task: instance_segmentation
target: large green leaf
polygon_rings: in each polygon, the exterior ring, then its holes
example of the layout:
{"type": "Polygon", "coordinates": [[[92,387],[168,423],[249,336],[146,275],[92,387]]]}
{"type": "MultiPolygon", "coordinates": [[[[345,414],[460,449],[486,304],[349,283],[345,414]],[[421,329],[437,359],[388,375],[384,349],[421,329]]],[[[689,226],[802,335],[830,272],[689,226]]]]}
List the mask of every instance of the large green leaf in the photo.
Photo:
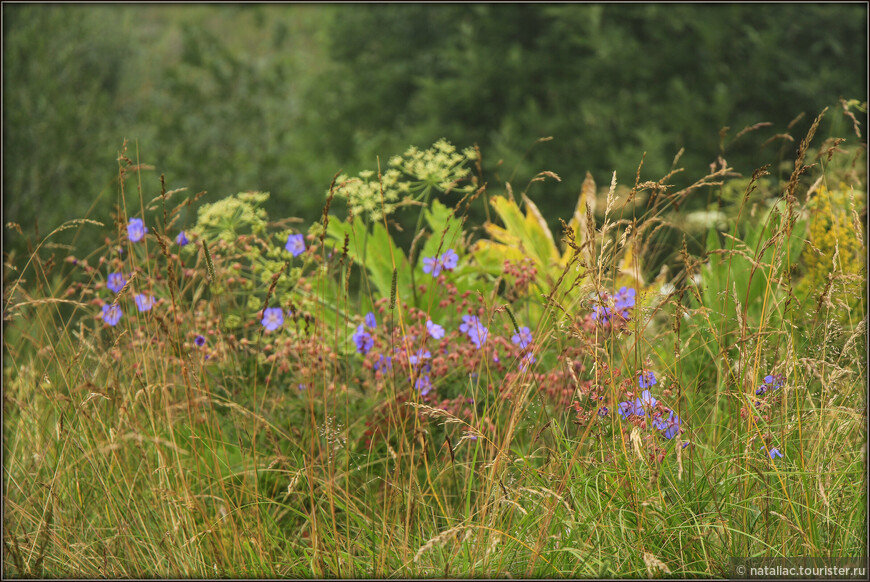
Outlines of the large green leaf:
{"type": "Polygon", "coordinates": [[[410,269],[408,260],[403,251],[395,245],[385,228],[379,223],[374,224],[371,232],[367,233],[361,221],[356,221],[352,224],[331,219],[327,228],[328,236],[335,241],[335,249],[341,252],[346,234],[348,238],[348,253],[356,263],[365,266],[370,283],[375,287],[380,297],[390,297],[394,264],[397,271],[397,288],[400,292],[410,287],[410,269]]]}

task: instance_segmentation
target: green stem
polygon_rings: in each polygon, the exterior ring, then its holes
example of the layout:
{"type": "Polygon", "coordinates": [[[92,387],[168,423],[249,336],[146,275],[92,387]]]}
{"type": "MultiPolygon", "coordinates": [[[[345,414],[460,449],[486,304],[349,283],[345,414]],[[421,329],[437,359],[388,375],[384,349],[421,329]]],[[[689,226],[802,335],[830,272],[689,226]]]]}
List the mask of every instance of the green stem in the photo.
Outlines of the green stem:
{"type": "MultiPolygon", "coordinates": [[[[365,213],[364,224],[364,234],[362,254],[362,264],[363,268],[367,268],[367,264],[366,260],[367,256],[367,244],[369,236],[369,215],[365,213]]],[[[358,290],[361,295],[363,292],[363,287],[362,282],[364,282],[367,278],[363,281],[362,280],[358,290]]],[[[362,308],[361,302],[361,297],[358,297],[358,301],[360,305],[360,308],[362,308]]]]}
{"type": "MultiPolygon", "coordinates": [[[[418,300],[415,279],[416,262],[414,254],[415,246],[412,242],[412,248],[410,249],[409,260],[411,266],[411,283],[414,302],[414,306],[418,307],[418,300]]],[[[420,210],[414,232],[414,238],[420,230],[422,223],[424,210],[428,205],[430,195],[433,187],[430,185],[425,188],[422,198],[423,203],[420,210]]]]}

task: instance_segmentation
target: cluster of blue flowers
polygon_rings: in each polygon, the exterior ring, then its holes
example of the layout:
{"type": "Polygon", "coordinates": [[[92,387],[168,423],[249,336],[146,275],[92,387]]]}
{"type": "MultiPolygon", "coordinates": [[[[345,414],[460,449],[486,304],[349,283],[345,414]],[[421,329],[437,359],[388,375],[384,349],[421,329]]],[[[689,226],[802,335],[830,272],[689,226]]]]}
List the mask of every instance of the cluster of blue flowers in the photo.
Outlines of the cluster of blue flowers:
{"type": "Polygon", "coordinates": [[[486,341],[488,334],[488,329],[482,324],[477,316],[469,315],[465,315],[461,318],[463,322],[460,326],[460,331],[468,335],[468,336],[479,350],[486,341]]]}
{"type": "MultiPolygon", "coordinates": [[[[680,433],[682,421],[673,410],[666,410],[667,417],[654,409],[658,401],[651,393],[649,389],[658,382],[652,371],[642,371],[638,376],[638,384],[643,390],[639,398],[636,398],[634,402],[630,401],[621,402],[618,406],[618,411],[624,420],[628,420],[632,416],[643,417],[649,412],[652,426],[661,431],[665,437],[670,440],[680,433]]],[[[682,445],[687,446],[688,442],[682,445]]]]}
{"type": "Polygon", "coordinates": [[[431,352],[422,348],[417,350],[416,354],[409,356],[409,363],[413,366],[417,366],[421,369],[420,373],[415,382],[415,389],[419,391],[424,396],[428,394],[433,387],[429,373],[431,370],[431,365],[427,360],[431,359],[431,352]]]}
{"type": "Polygon", "coordinates": [[[613,303],[611,306],[607,294],[600,294],[599,299],[600,303],[593,308],[592,319],[604,323],[609,322],[616,314],[626,320],[630,319],[630,310],[636,306],[636,289],[622,286],[613,297],[613,303]]]}
{"type": "Polygon", "coordinates": [[[771,390],[777,390],[783,386],[786,378],[781,374],[776,375],[768,375],[764,377],[764,383],[756,391],[756,395],[760,396],[771,390]]]}
{"type": "Polygon", "coordinates": [[[374,313],[370,312],[365,316],[365,323],[358,326],[356,331],[352,337],[357,347],[357,351],[365,356],[372,348],[374,344],[373,338],[370,333],[366,331],[366,327],[370,329],[376,329],[377,325],[374,313]]]}
{"type": "MultiPolygon", "coordinates": [[[[140,242],[149,230],[144,224],[143,220],[139,218],[133,218],[128,221],[127,230],[128,237],[131,242],[140,242]]],[[[113,305],[103,305],[101,317],[105,323],[111,326],[116,326],[124,313],[118,304],[113,305]]],[[[109,274],[106,285],[108,289],[115,293],[120,293],[128,281],[121,272],[114,272],[109,274]]],[[[155,306],[156,300],[155,296],[139,293],[133,297],[139,312],[145,312],[149,311],[155,306]]],[[[180,246],[184,246],[190,242],[184,231],[181,231],[174,241],[180,246]]],[[[123,248],[118,250],[123,252],[123,248]]]]}
{"type": "Polygon", "coordinates": [[[428,274],[431,273],[433,277],[437,278],[440,274],[442,270],[451,271],[457,266],[459,257],[452,249],[449,249],[439,257],[428,257],[423,259],[423,272],[428,274]]]}

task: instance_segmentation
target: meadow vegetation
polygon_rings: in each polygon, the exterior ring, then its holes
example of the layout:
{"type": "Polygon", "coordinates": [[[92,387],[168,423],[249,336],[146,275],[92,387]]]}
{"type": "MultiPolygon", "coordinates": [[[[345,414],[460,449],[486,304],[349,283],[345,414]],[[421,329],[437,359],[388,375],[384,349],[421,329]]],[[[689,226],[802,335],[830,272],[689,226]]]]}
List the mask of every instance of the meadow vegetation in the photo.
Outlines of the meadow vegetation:
{"type": "Polygon", "coordinates": [[[679,155],[663,174],[651,174],[644,161],[629,176],[614,172],[601,188],[590,173],[564,212],[548,216],[529,196],[537,186],[565,187],[559,174],[543,166],[506,182],[487,172],[487,149],[443,139],[397,150],[357,172],[337,173],[322,188],[320,219],[309,221],[270,211],[270,193],[254,190],[204,198],[196,182],[173,190],[147,170],[148,151],[124,145],[118,151],[111,221],[76,218],[37,238],[14,222],[5,227],[29,252],[4,260],[3,335],[4,574],[9,576],[144,577],[717,577],[729,575],[733,556],[866,556],[866,145],[853,111],[866,111],[866,103],[843,101],[814,118],[806,134],[792,137],[797,152],[789,173],[765,166],[743,175],[722,158],[678,187],[679,155]],[[817,136],[827,116],[846,117],[850,134],[817,136]],[[97,233],[103,245],[82,246],[86,233],[97,233]],[[405,223],[408,243],[396,242],[405,223]]]}
{"type": "MultiPolygon", "coordinates": [[[[629,187],[641,156],[649,176],[664,176],[681,147],[683,172],[670,179],[677,190],[691,185],[720,154],[734,170],[746,176],[767,163],[774,179],[789,179],[797,143],[822,108],[866,92],[867,7],[859,3],[747,4],[362,4],[358,5],[3,4],[3,72],[4,214],[37,240],[67,219],[88,217],[105,223],[117,189],[114,161],[123,139],[148,162],[143,187],[150,197],[158,193],[157,176],[164,173],[168,190],[186,186],[216,199],[249,189],[272,194],[263,207],[273,216],[296,216],[313,223],[321,214],[321,192],[338,169],[354,176],[414,144],[424,148],[443,137],[462,147],[478,145],[484,153],[482,170],[495,181],[515,183],[546,168],[562,178],[536,183],[530,195],[558,237],[559,219],[571,210],[588,171],[598,183],[607,185],[614,170],[629,187]],[[768,123],[749,133],[741,129],[768,123]],[[31,204],[50,197],[52,204],[31,204]]],[[[405,231],[392,234],[406,249],[411,242],[416,216],[397,216],[405,231]]],[[[840,115],[829,115],[832,135],[849,135],[852,122],[840,115]]],[[[18,237],[4,235],[4,247],[23,256],[27,251],[18,237]]],[[[468,218],[479,225],[488,218],[483,205],[472,205],[468,218]]],[[[691,197],[684,202],[696,210],[706,210],[707,198],[691,197]]],[[[102,240],[90,229],[77,240],[98,246],[102,240]]],[[[180,211],[184,224],[196,219],[194,207],[180,211]]],[[[659,246],[680,246],[677,235],[659,246]]],[[[864,124],[867,114],[853,108],[852,113],[864,124]]]]}

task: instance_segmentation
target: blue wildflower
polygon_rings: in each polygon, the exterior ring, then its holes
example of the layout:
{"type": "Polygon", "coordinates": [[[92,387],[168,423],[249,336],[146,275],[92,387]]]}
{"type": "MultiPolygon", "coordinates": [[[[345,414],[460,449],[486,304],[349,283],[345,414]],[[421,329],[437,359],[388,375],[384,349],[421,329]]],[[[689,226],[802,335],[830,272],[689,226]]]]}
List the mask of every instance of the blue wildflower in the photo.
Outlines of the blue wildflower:
{"type": "Polygon", "coordinates": [[[458,265],[458,261],[459,257],[452,249],[448,249],[441,257],[441,259],[444,270],[450,271],[454,269],[458,265]]]}
{"type": "MultiPolygon", "coordinates": [[[[769,449],[769,455],[771,459],[773,459],[777,457],[782,458],[783,458],[783,456],[781,452],[780,452],[778,448],[773,447],[769,449]]],[[[760,450],[764,451],[766,447],[762,446],[760,450]]]]}
{"type": "Polygon", "coordinates": [[[443,327],[439,325],[432,322],[432,320],[428,320],[426,324],[428,332],[433,339],[440,339],[444,337],[445,331],[443,327]]]}
{"type": "Polygon", "coordinates": [[[629,319],[630,315],[629,310],[636,306],[636,289],[623,286],[618,290],[616,294],[612,297],[605,293],[600,293],[598,297],[598,303],[593,307],[592,320],[607,323],[616,313],[625,319],[629,319]]]}
{"type": "Polygon", "coordinates": [[[274,331],[283,324],[284,318],[283,309],[275,307],[277,308],[268,308],[264,310],[262,324],[268,331],[274,331]]]}
{"type": "Polygon", "coordinates": [[[107,282],[107,287],[115,293],[119,293],[126,283],[127,282],[123,275],[119,272],[109,274],[107,282]]]}
{"type": "Polygon", "coordinates": [[[377,371],[384,371],[392,369],[392,358],[388,356],[381,355],[379,361],[374,364],[374,369],[377,373],[377,371]]]}
{"type": "Polygon", "coordinates": [[[449,271],[456,267],[458,263],[458,255],[451,249],[449,249],[439,257],[427,257],[423,259],[423,272],[428,274],[431,273],[433,277],[437,278],[443,269],[449,271]]]}
{"type": "Polygon", "coordinates": [[[592,314],[592,318],[595,322],[599,320],[603,323],[607,323],[609,321],[611,314],[610,308],[604,305],[594,305],[594,309],[592,314]]]}
{"type": "Polygon", "coordinates": [[[417,350],[416,354],[409,357],[409,362],[411,365],[415,365],[422,360],[431,358],[431,353],[427,350],[423,350],[422,348],[417,350]]]}
{"type": "Polygon", "coordinates": [[[292,234],[287,236],[289,237],[285,245],[285,249],[295,257],[303,253],[306,249],[303,234],[292,234]]]}
{"type": "Polygon", "coordinates": [[[644,416],[645,414],[639,398],[636,402],[626,401],[618,404],[618,412],[622,417],[625,420],[634,415],[639,416],[644,416]]]}
{"type": "Polygon", "coordinates": [[[518,333],[513,335],[511,339],[514,344],[519,344],[520,348],[524,349],[530,345],[532,341],[532,335],[530,330],[527,326],[519,328],[518,333]]]}
{"type": "Polygon", "coordinates": [[[460,326],[460,331],[464,333],[468,333],[469,329],[473,326],[478,322],[478,317],[471,315],[464,315],[462,318],[463,323],[460,326]]]}
{"type": "Polygon", "coordinates": [[[133,218],[129,220],[127,228],[129,240],[132,242],[139,242],[144,236],[148,232],[148,228],[144,226],[143,220],[138,218],[133,218]]]}
{"type": "Polygon", "coordinates": [[[652,409],[656,405],[657,401],[651,394],[649,390],[644,390],[641,395],[638,401],[643,406],[652,409]]]}
{"type": "Polygon", "coordinates": [[[175,240],[176,244],[177,244],[182,247],[187,245],[190,242],[187,237],[185,232],[181,231],[178,235],[175,240]]]}
{"type": "Polygon", "coordinates": [[[770,389],[777,390],[784,384],[785,378],[781,373],[776,375],[769,375],[765,376],[764,381],[770,389]]]}
{"type": "Polygon", "coordinates": [[[427,274],[432,273],[433,277],[437,277],[440,272],[440,263],[436,257],[424,257],[423,260],[423,272],[427,274]]]}
{"type": "Polygon", "coordinates": [[[783,375],[778,374],[776,375],[768,375],[764,377],[764,383],[760,385],[756,391],[756,395],[760,396],[771,390],[777,390],[782,387],[785,379],[783,375]]]}
{"type": "Polygon", "coordinates": [[[431,391],[432,387],[431,379],[427,374],[418,378],[415,384],[416,389],[421,392],[421,395],[425,396],[431,391]]]}
{"type": "Polygon", "coordinates": [[[137,294],[134,298],[136,304],[139,311],[142,312],[150,311],[156,301],[154,296],[147,296],[143,294],[137,294]]]}
{"type": "Polygon", "coordinates": [[[205,345],[206,341],[205,337],[201,335],[197,335],[194,340],[194,344],[199,347],[203,347],[205,345]]]}
{"type": "Polygon", "coordinates": [[[365,331],[363,324],[360,324],[352,337],[353,340],[356,344],[358,352],[364,355],[368,353],[368,351],[372,349],[374,341],[371,335],[365,331]]]}
{"type": "Polygon", "coordinates": [[[472,315],[466,315],[462,317],[464,323],[460,325],[460,331],[467,334],[479,350],[485,342],[488,334],[488,329],[484,327],[477,317],[472,315]]]}
{"type": "Polygon", "coordinates": [[[681,419],[677,416],[673,410],[670,410],[668,419],[658,417],[653,421],[653,425],[659,430],[664,431],[664,436],[669,440],[674,438],[680,431],[681,419]]]}
{"type": "Polygon", "coordinates": [[[522,359],[519,367],[521,371],[525,371],[529,366],[537,361],[535,357],[531,351],[528,351],[522,359]]]}
{"type": "Polygon", "coordinates": [[[640,388],[648,388],[658,383],[653,372],[649,371],[644,371],[639,375],[638,379],[640,388]]]}
{"type": "Polygon", "coordinates": [[[468,334],[471,340],[475,345],[480,350],[482,346],[486,341],[488,334],[488,329],[480,325],[468,334]]]}
{"type": "Polygon", "coordinates": [[[116,326],[122,316],[122,311],[117,304],[107,304],[102,306],[102,318],[109,326],[116,326]]]}
{"type": "Polygon", "coordinates": [[[365,323],[369,328],[373,328],[373,329],[377,327],[377,324],[375,316],[373,312],[369,312],[365,317],[365,323]]]}
{"type": "Polygon", "coordinates": [[[628,309],[635,307],[636,303],[635,297],[637,291],[633,288],[628,288],[624,286],[619,289],[614,298],[615,301],[614,306],[617,311],[619,311],[623,318],[628,319],[629,315],[628,309]]]}

